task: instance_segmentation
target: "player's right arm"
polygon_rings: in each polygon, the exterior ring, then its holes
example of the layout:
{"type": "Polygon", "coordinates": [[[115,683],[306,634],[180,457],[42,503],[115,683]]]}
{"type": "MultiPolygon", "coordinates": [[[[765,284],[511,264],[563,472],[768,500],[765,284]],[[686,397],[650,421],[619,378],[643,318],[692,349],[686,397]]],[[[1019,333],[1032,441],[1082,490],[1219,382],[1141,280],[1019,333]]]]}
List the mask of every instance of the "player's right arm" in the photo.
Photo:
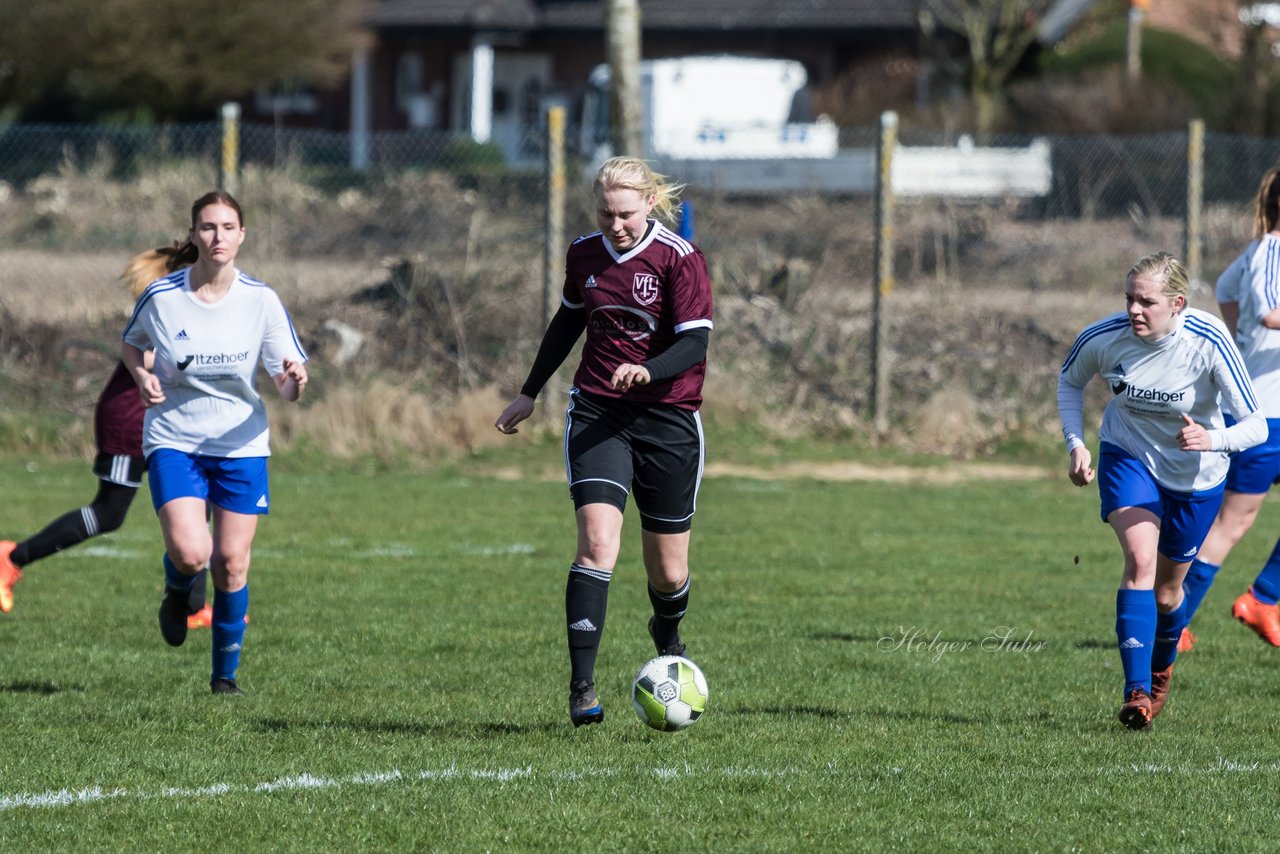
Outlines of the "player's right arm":
{"type": "Polygon", "coordinates": [[[1060,372],[1057,399],[1063,435],[1070,458],[1068,476],[1072,483],[1082,487],[1093,481],[1095,472],[1091,464],[1091,454],[1084,440],[1084,422],[1083,411],[1085,386],[1099,371],[1099,348],[1115,329],[1122,328],[1126,321],[1122,314],[1111,316],[1087,327],[1078,336],[1060,372]]]}
{"type": "Polygon", "coordinates": [[[572,306],[565,302],[560,307],[546,330],[533,364],[520,392],[504,410],[495,423],[495,428],[505,434],[515,434],[517,425],[532,415],[536,397],[546,383],[569,355],[587,325],[584,306],[572,306]]]}
{"type": "Polygon", "coordinates": [[[138,387],[141,398],[145,407],[150,407],[164,402],[165,396],[162,386],[159,380],[147,365],[147,357],[145,352],[132,344],[124,342],[121,349],[121,359],[138,387]]]}

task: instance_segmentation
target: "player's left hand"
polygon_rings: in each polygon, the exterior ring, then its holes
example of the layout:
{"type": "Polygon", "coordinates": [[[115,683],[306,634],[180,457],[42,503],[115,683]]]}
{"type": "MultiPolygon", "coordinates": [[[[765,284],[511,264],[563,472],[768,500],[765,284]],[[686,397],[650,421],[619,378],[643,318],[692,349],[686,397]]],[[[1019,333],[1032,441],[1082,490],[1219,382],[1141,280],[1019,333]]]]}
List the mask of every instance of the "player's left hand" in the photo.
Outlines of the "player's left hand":
{"type": "Polygon", "coordinates": [[[634,386],[639,386],[649,384],[651,378],[648,369],[640,365],[630,364],[622,364],[615,371],[612,377],[611,382],[613,388],[620,391],[628,391],[634,386]]]}
{"type": "Polygon", "coordinates": [[[283,370],[281,374],[276,376],[277,387],[282,396],[291,401],[298,401],[302,396],[308,380],[307,372],[304,364],[300,362],[295,362],[285,359],[283,363],[283,370]],[[292,379],[296,389],[288,389],[285,383],[292,379]],[[289,393],[297,389],[295,394],[289,393]]]}
{"type": "Polygon", "coordinates": [[[1208,431],[1203,427],[1195,423],[1191,417],[1184,413],[1182,417],[1186,425],[1177,434],[1178,445],[1182,450],[1200,452],[1212,450],[1212,443],[1208,431]]]}

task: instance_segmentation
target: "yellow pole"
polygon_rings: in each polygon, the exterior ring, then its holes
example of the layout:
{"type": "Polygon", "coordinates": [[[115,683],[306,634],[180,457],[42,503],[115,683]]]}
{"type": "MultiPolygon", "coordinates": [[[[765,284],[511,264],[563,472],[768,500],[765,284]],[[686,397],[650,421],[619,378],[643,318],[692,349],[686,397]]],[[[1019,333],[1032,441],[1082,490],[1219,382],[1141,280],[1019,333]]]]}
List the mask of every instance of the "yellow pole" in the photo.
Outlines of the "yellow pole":
{"type": "Polygon", "coordinates": [[[239,132],[240,110],[239,104],[232,102],[222,104],[221,113],[222,141],[220,179],[220,187],[228,193],[235,193],[237,186],[239,159],[239,132]]]}

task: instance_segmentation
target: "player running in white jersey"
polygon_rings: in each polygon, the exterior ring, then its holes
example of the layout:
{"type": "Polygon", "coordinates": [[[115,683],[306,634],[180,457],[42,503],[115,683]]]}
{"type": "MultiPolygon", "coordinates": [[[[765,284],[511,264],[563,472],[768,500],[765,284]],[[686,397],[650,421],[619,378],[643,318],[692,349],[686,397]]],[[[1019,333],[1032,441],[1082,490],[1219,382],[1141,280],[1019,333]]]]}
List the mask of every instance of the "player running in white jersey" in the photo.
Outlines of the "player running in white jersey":
{"type": "MultiPolygon", "coordinates": [[[[1228,326],[1232,331],[1249,371],[1270,431],[1267,441],[1233,456],[1221,509],[1183,583],[1191,618],[1230,552],[1252,526],[1269,489],[1280,480],[1280,168],[1272,168],[1261,180],[1255,204],[1255,230],[1258,235],[1217,280],[1216,298],[1228,326]]],[[[1272,647],[1280,644],[1280,540],[1250,588],[1233,601],[1232,614],[1272,647]]],[[[1188,632],[1183,649],[1195,640],[1188,632]]]]}
{"type": "Polygon", "coordinates": [[[521,391],[494,423],[501,432],[509,434],[534,411],[534,399],[586,330],[586,339],[570,396],[565,435],[566,470],[578,526],[578,546],[566,587],[566,616],[571,667],[569,708],[574,726],[600,722],[605,714],[594,689],[594,663],[604,625],[608,587],[618,556],[626,497],[632,492],[641,518],[643,554],[653,615],[648,629],[659,654],[683,655],[686,650],[677,630],[689,598],[688,547],[705,452],[699,410],[712,314],[712,293],[705,259],[699,249],[649,215],[673,216],[678,188],[666,183],[641,160],[618,157],[605,162],[596,175],[593,192],[599,231],[578,239],[568,248],[562,304],[549,326],[521,391]]]}
{"type": "Polygon", "coordinates": [[[1058,396],[1063,433],[1070,456],[1069,477],[1079,487],[1094,481],[1091,455],[1084,441],[1083,387],[1099,374],[1115,394],[1103,414],[1097,475],[1102,517],[1115,530],[1125,559],[1116,602],[1117,642],[1125,676],[1120,722],[1132,729],[1147,729],[1167,699],[1177,642],[1187,618],[1181,583],[1220,506],[1230,453],[1257,445],[1266,438],[1266,424],[1241,356],[1223,323],[1213,315],[1187,306],[1189,283],[1183,264],[1162,251],[1141,258],[1127,274],[1125,295],[1127,308],[1083,329],[1060,370],[1058,396]],[[1227,428],[1219,404],[1221,398],[1240,419],[1227,428]]]}
{"type": "Polygon", "coordinates": [[[159,614],[162,635],[170,645],[182,645],[187,634],[186,600],[193,577],[208,562],[214,582],[211,690],[216,694],[242,694],[236,683],[248,602],[247,574],[258,516],[269,512],[267,458],[270,453],[268,416],[253,382],[260,362],[284,399],[297,402],[307,385],[306,358],[281,300],[270,287],[238,271],[233,263],[246,235],[241,207],[229,194],[215,190],[192,204],[190,240],[199,255],[193,266],[153,282],[139,299],[123,336],[122,357],[147,407],[142,434],[152,496],[165,540],[166,593],[159,614]],[[154,369],[144,367],[143,352],[154,348],[154,369]],[[212,506],[212,532],[206,522],[206,506],[212,506]]]}

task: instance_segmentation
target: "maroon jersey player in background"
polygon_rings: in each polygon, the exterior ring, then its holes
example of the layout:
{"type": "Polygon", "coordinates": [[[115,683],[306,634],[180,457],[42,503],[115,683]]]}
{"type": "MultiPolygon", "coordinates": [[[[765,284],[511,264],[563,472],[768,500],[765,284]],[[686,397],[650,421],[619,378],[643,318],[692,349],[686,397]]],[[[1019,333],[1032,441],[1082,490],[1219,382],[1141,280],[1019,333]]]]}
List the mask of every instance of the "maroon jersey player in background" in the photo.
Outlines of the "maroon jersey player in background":
{"type": "MultiPolygon", "coordinates": [[[[21,570],[32,563],[90,538],[116,530],[122,525],[139,487],[146,465],[141,446],[144,408],[135,383],[122,364],[118,362],[96,404],[94,415],[94,432],[97,451],[92,471],[99,479],[98,492],[90,504],[62,515],[36,534],[20,542],[0,541],[0,611],[7,613],[13,608],[13,587],[22,576],[21,570]]],[[[122,276],[135,300],[152,281],[191,263],[180,257],[174,248],[166,247],[140,253],[132,259],[122,276]]],[[[204,573],[193,587],[188,603],[190,628],[203,628],[211,625],[211,614],[205,600],[205,577],[204,573]]]]}
{"type": "Polygon", "coordinates": [[[594,689],[594,664],[605,622],[608,586],[619,552],[626,498],[632,492],[641,518],[643,555],[653,613],[648,629],[659,655],[685,655],[678,628],[689,598],[688,552],[692,519],[704,464],[704,443],[699,411],[712,318],[712,293],[705,259],[700,250],[657,219],[674,217],[679,186],[668,183],[642,160],[618,157],[606,161],[597,173],[592,189],[598,231],[575,240],[568,250],[562,304],[548,327],[524,386],[495,422],[496,429],[509,434],[534,411],[534,399],[586,330],[586,340],[569,395],[565,441],[566,470],[577,519],[578,543],[565,591],[570,661],[570,719],[575,726],[603,721],[604,712],[594,689]]]}

